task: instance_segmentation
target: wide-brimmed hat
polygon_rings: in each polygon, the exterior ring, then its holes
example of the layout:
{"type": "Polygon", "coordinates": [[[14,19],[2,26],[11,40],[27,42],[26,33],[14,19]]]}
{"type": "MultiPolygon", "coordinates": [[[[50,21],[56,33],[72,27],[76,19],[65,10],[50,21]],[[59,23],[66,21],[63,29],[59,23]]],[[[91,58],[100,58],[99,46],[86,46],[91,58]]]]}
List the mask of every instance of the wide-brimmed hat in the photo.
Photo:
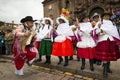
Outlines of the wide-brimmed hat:
{"type": "Polygon", "coordinates": [[[32,16],[27,16],[24,18],[22,18],[20,22],[23,23],[29,21],[35,22],[37,20],[33,20],[32,16]]]}
{"type": "Polygon", "coordinates": [[[59,17],[56,19],[56,21],[59,25],[60,23],[59,21],[60,19],[64,21],[64,22],[69,24],[69,21],[63,16],[59,17]]]}
{"type": "Polygon", "coordinates": [[[102,19],[105,15],[107,15],[111,17],[112,14],[110,13],[104,13],[101,15],[102,19]]]}
{"type": "Polygon", "coordinates": [[[25,18],[23,18],[19,21],[22,23],[26,22],[25,21],[25,18]]]}
{"type": "Polygon", "coordinates": [[[93,20],[95,17],[99,17],[99,14],[98,13],[94,13],[92,17],[93,20]]]}
{"type": "Polygon", "coordinates": [[[35,22],[37,20],[33,20],[32,16],[27,16],[24,18],[26,23],[26,21],[31,21],[35,22]]]}
{"type": "Polygon", "coordinates": [[[43,22],[44,24],[46,20],[49,20],[51,25],[53,25],[53,20],[51,18],[47,17],[46,16],[43,20],[43,22]]]}

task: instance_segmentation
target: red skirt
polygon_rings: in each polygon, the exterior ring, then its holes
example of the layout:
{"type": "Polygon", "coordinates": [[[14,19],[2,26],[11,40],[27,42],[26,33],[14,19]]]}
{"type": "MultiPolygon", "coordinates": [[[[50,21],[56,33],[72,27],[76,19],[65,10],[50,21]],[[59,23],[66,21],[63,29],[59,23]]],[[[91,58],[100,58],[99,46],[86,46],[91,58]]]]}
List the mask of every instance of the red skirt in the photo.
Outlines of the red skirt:
{"type": "Polygon", "coordinates": [[[24,65],[25,60],[28,60],[29,61],[36,57],[36,52],[32,52],[30,51],[30,47],[27,46],[25,49],[27,52],[25,53],[21,52],[23,53],[18,52],[17,48],[15,46],[13,49],[15,60],[14,58],[15,65],[17,70],[20,70],[24,65]]]}
{"type": "Polygon", "coordinates": [[[73,46],[71,40],[67,39],[63,42],[54,42],[53,48],[52,51],[52,55],[57,56],[73,56],[74,52],[73,46]]]}
{"type": "Polygon", "coordinates": [[[117,46],[115,41],[110,41],[109,39],[105,41],[103,41],[98,43],[96,47],[96,59],[104,61],[116,61],[119,57],[120,59],[120,56],[119,47],[117,46]]]}
{"type": "Polygon", "coordinates": [[[90,59],[94,59],[95,57],[95,52],[96,54],[95,48],[78,48],[77,51],[78,57],[81,58],[90,59]]]}

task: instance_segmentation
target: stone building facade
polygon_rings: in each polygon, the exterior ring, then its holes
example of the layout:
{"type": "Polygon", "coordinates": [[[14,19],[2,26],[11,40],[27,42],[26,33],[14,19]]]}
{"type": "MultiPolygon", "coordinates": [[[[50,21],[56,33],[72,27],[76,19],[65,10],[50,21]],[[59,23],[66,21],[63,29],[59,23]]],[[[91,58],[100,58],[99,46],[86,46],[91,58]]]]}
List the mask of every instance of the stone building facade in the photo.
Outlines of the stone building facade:
{"type": "Polygon", "coordinates": [[[71,21],[77,17],[77,18],[81,18],[79,17],[83,14],[86,14],[90,16],[91,16],[95,13],[97,12],[97,13],[101,14],[105,12],[109,12],[112,13],[116,10],[120,10],[120,0],[45,0],[43,1],[44,11],[44,16],[51,16],[53,18],[54,22],[56,18],[60,15],[62,7],[63,8],[65,8],[69,10],[70,12],[70,16],[69,20],[71,21]]]}
{"type": "Polygon", "coordinates": [[[7,32],[5,31],[9,29],[10,30],[16,29],[14,28],[18,27],[19,24],[15,24],[13,20],[11,23],[5,22],[0,21],[4,24],[0,25],[0,31],[2,31],[7,32]]]}

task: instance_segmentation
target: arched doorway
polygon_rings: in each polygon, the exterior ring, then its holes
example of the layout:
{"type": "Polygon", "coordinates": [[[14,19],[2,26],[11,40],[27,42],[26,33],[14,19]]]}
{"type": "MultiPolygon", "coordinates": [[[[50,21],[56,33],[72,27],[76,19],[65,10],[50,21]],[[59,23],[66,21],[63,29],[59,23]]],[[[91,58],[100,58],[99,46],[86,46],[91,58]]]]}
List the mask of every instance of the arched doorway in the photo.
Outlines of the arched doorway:
{"type": "Polygon", "coordinates": [[[103,14],[104,13],[104,9],[100,7],[96,7],[92,9],[89,14],[90,17],[94,15],[94,13],[103,14]]]}

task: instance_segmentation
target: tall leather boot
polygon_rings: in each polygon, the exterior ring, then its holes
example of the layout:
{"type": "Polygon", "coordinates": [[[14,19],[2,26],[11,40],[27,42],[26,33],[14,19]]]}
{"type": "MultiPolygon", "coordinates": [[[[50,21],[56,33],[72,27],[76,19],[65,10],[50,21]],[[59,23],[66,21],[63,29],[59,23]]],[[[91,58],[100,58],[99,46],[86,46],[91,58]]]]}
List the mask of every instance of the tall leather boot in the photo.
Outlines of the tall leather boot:
{"type": "Polygon", "coordinates": [[[61,62],[63,61],[63,58],[60,56],[58,56],[59,60],[58,65],[62,63],[61,62]]]}
{"type": "Polygon", "coordinates": [[[38,62],[41,62],[43,60],[41,58],[43,57],[40,55],[39,54],[39,59],[35,60],[38,62]]]}
{"type": "Polygon", "coordinates": [[[93,59],[93,63],[96,64],[97,60],[95,59],[93,59]]]}
{"type": "Polygon", "coordinates": [[[51,64],[51,56],[47,56],[48,60],[47,63],[50,64],[51,64]]]}
{"type": "Polygon", "coordinates": [[[95,60],[89,60],[90,66],[90,70],[93,71],[94,71],[94,65],[93,67],[94,61],[95,60]]]}
{"type": "Polygon", "coordinates": [[[43,56],[39,55],[39,60],[42,61],[42,57],[43,56]]]}
{"type": "Polygon", "coordinates": [[[68,56],[65,56],[65,61],[64,66],[68,66],[68,56]]]}
{"type": "Polygon", "coordinates": [[[81,58],[77,57],[77,61],[80,61],[80,59],[81,58]]]}
{"type": "Polygon", "coordinates": [[[85,58],[82,58],[82,63],[81,70],[84,70],[85,68],[85,58]]]}
{"type": "Polygon", "coordinates": [[[107,62],[107,71],[108,73],[112,73],[111,69],[110,68],[110,62],[107,62]]]}
{"type": "Polygon", "coordinates": [[[44,64],[48,63],[48,56],[46,54],[46,62],[45,60],[44,64]]]}
{"type": "Polygon", "coordinates": [[[107,67],[107,63],[103,63],[103,76],[107,77],[108,76],[107,67]]]}

